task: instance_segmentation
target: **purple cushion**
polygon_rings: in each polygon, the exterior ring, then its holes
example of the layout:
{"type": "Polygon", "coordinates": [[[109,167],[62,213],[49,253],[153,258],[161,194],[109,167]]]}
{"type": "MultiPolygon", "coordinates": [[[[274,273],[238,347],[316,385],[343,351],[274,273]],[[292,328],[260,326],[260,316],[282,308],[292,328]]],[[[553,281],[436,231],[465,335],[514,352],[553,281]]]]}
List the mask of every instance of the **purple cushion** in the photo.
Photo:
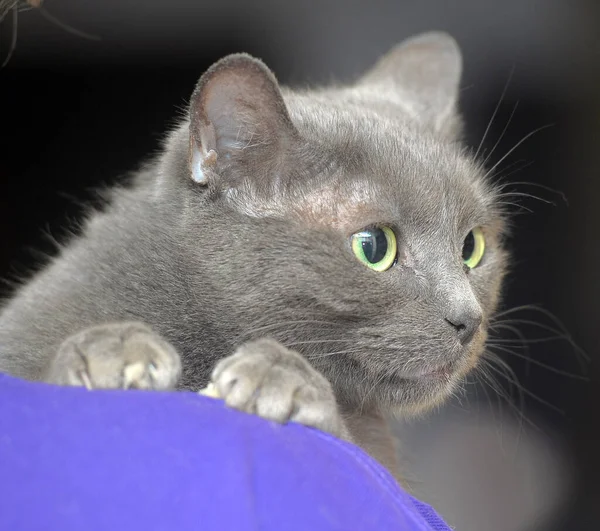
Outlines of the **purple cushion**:
{"type": "Polygon", "coordinates": [[[294,424],[282,426],[227,408],[219,401],[189,393],[171,393],[120,391],[90,391],[80,388],[64,388],[22,381],[0,374],[0,530],[101,530],[188,531],[201,529],[270,530],[449,530],[432,509],[400,489],[385,470],[358,448],[318,431],[294,424]]]}

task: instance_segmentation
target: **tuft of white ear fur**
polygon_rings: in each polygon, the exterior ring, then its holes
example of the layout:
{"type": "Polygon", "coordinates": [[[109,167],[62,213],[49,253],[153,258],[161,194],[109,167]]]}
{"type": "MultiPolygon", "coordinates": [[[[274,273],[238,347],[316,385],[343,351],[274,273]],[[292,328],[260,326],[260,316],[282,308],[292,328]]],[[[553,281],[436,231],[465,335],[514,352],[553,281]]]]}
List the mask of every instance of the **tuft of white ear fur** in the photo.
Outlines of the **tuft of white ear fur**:
{"type": "Polygon", "coordinates": [[[400,106],[415,120],[441,134],[452,134],[459,122],[456,110],[462,69],[462,55],[456,40],[446,33],[434,31],[417,35],[402,42],[381,58],[372,69],[359,80],[357,86],[369,90],[376,90],[379,95],[400,106]]]}

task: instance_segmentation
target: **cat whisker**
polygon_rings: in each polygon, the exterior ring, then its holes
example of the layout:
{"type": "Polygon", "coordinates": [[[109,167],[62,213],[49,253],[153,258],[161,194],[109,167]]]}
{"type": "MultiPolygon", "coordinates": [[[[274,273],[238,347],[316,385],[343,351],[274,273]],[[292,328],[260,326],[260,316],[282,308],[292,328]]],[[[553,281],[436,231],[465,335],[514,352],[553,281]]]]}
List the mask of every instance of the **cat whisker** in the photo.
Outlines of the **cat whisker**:
{"type": "Polygon", "coordinates": [[[501,198],[510,197],[524,197],[533,199],[544,203],[549,204],[556,206],[555,202],[545,199],[535,195],[522,192],[505,192],[500,195],[501,198]]]}
{"type": "Polygon", "coordinates": [[[316,320],[312,319],[307,319],[305,320],[297,320],[281,321],[265,325],[245,331],[243,335],[251,336],[257,333],[275,329],[286,326],[295,325],[313,325],[318,324],[330,326],[334,327],[338,327],[342,326],[342,324],[329,321],[316,320]]]}
{"type": "MultiPolygon", "coordinates": [[[[469,399],[467,390],[467,386],[471,383],[466,381],[459,382],[456,386],[451,395],[458,403],[461,408],[465,408],[462,401],[464,399],[468,403],[469,399]]],[[[475,399],[478,403],[478,392],[475,386],[474,390],[476,397],[475,399]]],[[[452,402],[450,400],[450,405],[452,402]]]]}
{"type": "Polygon", "coordinates": [[[496,359],[485,356],[481,359],[484,363],[479,367],[478,374],[482,378],[482,382],[490,387],[517,415],[519,419],[519,434],[521,433],[523,420],[527,421],[531,425],[537,429],[540,429],[525,415],[524,408],[525,401],[522,387],[516,384],[516,382],[507,377],[505,373],[492,367],[491,362],[496,359]],[[493,373],[503,376],[509,385],[510,393],[499,383],[493,373]],[[513,401],[512,394],[513,388],[518,391],[519,403],[518,407],[513,401]]]}
{"type": "MultiPolygon", "coordinates": [[[[489,366],[486,365],[480,368],[479,374],[481,377],[482,387],[488,399],[493,414],[493,404],[486,389],[488,385],[501,399],[498,403],[501,418],[503,417],[502,402],[506,402],[510,408],[515,414],[518,420],[517,440],[515,446],[515,455],[518,450],[523,431],[524,422],[536,430],[542,431],[524,412],[524,401],[523,392],[519,393],[519,406],[514,404],[511,397],[507,393],[489,370],[489,366]]],[[[495,425],[501,426],[501,423],[494,422],[495,425]]],[[[500,436],[502,439],[502,434],[500,431],[500,436]]],[[[511,388],[514,387],[511,383],[511,388]]]]}
{"type": "MultiPolygon", "coordinates": [[[[520,341],[525,346],[527,342],[527,339],[523,333],[516,327],[509,324],[511,321],[501,321],[494,324],[493,327],[494,328],[490,327],[491,330],[495,331],[499,329],[503,330],[507,330],[511,332],[520,339],[514,341],[520,341]]],[[[513,341],[507,339],[504,341],[513,341]]],[[[494,337],[494,341],[496,340],[494,337]]]]}
{"type": "Polygon", "coordinates": [[[488,170],[484,177],[485,178],[489,177],[497,167],[521,145],[521,144],[534,135],[543,130],[553,126],[555,124],[548,124],[535,129],[527,134],[520,140],[502,157],[488,170]]]}
{"type": "MultiPolygon", "coordinates": [[[[519,405],[513,404],[511,396],[505,393],[500,393],[499,395],[517,415],[518,421],[517,439],[515,447],[515,455],[518,450],[519,445],[523,432],[524,421],[539,431],[539,427],[525,414],[525,401],[523,389],[518,383],[516,376],[514,376],[514,380],[506,376],[506,373],[515,375],[508,365],[502,364],[502,374],[509,385],[511,390],[514,389],[518,392],[519,405]]],[[[491,388],[495,389],[502,389],[501,385],[489,371],[488,377],[490,382],[497,384],[491,388]]],[[[490,353],[487,353],[488,369],[492,372],[491,362],[497,359],[495,355],[493,360],[489,360],[490,353]]],[[[502,416],[502,410],[500,406],[500,413],[502,416]]],[[[501,406],[502,400],[499,403],[501,406]]]]}
{"type": "Polygon", "coordinates": [[[337,351],[330,352],[320,353],[308,353],[304,355],[310,360],[316,360],[333,356],[337,355],[350,354],[360,353],[362,350],[352,349],[347,350],[337,351]]]}
{"type": "Polygon", "coordinates": [[[541,404],[549,408],[562,415],[566,414],[562,409],[532,392],[528,390],[523,386],[519,384],[514,371],[501,359],[496,356],[484,358],[493,363],[488,364],[488,368],[498,374],[503,376],[514,385],[523,393],[527,395],[541,404]],[[501,370],[494,365],[495,364],[503,368],[505,370],[501,370]]]}
{"type": "MultiPolygon", "coordinates": [[[[422,335],[412,334],[405,334],[401,335],[394,335],[394,341],[401,339],[409,339],[421,341],[434,342],[446,343],[446,340],[437,336],[422,335]]],[[[375,342],[383,337],[375,334],[371,335],[366,331],[362,335],[362,337],[367,339],[373,339],[375,342]]],[[[392,350],[397,350],[395,346],[386,347],[392,350]]]]}
{"type": "Polygon", "coordinates": [[[526,341],[530,343],[536,343],[543,342],[550,339],[555,340],[563,340],[565,341],[588,361],[589,361],[589,356],[579,347],[576,344],[568,333],[538,322],[526,319],[514,319],[506,321],[498,322],[489,325],[489,329],[493,331],[499,329],[506,328],[506,324],[516,324],[527,325],[551,332],[554,335],[549,338],[531,338],[526,341]]]}
{"type": "Polygon", "coordinates": [[[493,325],[495,322],[502,323],[509,322],[530,324],[534,326],[543,327],[555,331],[555,333],[569,335],[563,323],[551,312],[542,307],[535,305],[521,305],[523,306],[518,306],[496,313],[494,317],[490,320],[493,325]],[[558,331],[536,321],[520,319],[514,319],[510,320],[500,319],[510,315],[511,315],[517,312],[524,312],[527,311],[531,311],[540,313],[549,319],[558,327],[558,331]]]}
{"type": "MultiPolygon", "coordinates": [[[[502,171],[505,171],[509,169],[518,164],[527,162],[523,159],[519,159],[510,163],[506,166],[504,167],[502,171]]],[[[503,189],[512,184],[511,182],[507,182],[505,183],[501,183],[495,184],[495,189],[500,193],[501,193],[503,189]]],[[[501,174],[496,174],[493,176],[498,176],[501,174]]],[[[526,164],[531,164],[531,162],[530,162],[526,164]]]]}
{"type": "Polygon", "coordinates": [[[321,340],[311,340],[301,341],[286,343],[286,347],[290,348],[294,348],[298,346],[314,344],[315,345],[331,343],[350,343],[354,342],[350,339],[325,339],[321,340]]]}
{"type": "MultiPolygon", "coordinates": [[[[15,2],[15,5],[9,8],[11,13],[12,18],[11,25],[11,36],[8,50],[7,55],[4,60],[0,66],[0,70],[7,66],[14,53],[17,44],[18,26],[18,11],[17,2],[15,2]]],[[[4,19],[0,18],[0,22],[4,19]]]]}
{"type": "MultiPolygon", "coordinates": [[[[583,371],[586,369],[586,365],[590,360],[589,356],[573,339],[562,322],[553,314],[549,311],[536,305],[522,305],[499,312],[492,318],[489,325],[489,329],[493,331],[505,329],[513,332],[517,329],[510,325],[525,325],[550,332],[553,336],[538,338],[533,338],[522,341],[522,345],[541,343],[552,340],[565,341],[575,353],[583,371]],[[536,312],[542,315],[551,321],[554,326],[529,319],[523,319],[507,318],[518,312],[536,312]]],[[[508,343],[511,339],[496,339],[492,341],[508,343]]],[[[521,333],[517,334],[522,338],[521,333]]]]}
{"type": "Polygon", "coordinates": [[[478,156],[496,116],[504,98],[506,94],[509,85],[512,79],[514,72],[514,64],[511,68],[510,72],[499,99],[496,105],[492,115],[488,123],[478,147],[475,153],[474,157],[476,160],[478,156]]]}
{"type": "MultiPolygon", "coordinates": [[[[557,195],[568,205],[569,203],[565,193],[561,191],[542,184],[532,182],[524,181],[519,181],[515,182],[508,182],[500,185],[500,191],[506,187],[511,186],[529,186],[536,187],[549,192],[557,195]]],[[[531,165],[530,161],[527,165],[531,165]]]]}
{"type": "MultiPolygon", "coordinates": [[[[534,163],[531,161],[527,162],[527,161],[520,159],[508,165],[497,172],[492,173],[489,177],[497,181],[502,180],[506,180],[510,176],[532,165],[534,163]],[[511,171],[506,171],[512,168],[513,168],[511,171]],[[516,168],[512,167],[517,166],[516,168]]],[[[501,197],[503,189],[512,184],[512,182],[507,182],[502,185],[496,185],[495,188],[499,195],[501,197]]]]}
{"type": "Polygon", "coordinates": [[[73,27],[66,23],[62,21],[50,13],[44,8],[41,6],[37,8],[40,14],[50,22],[54,24],[61,29],[78,37],[93,41],[102,41],[101,37],[86,32],[73,27]]]}
{"type": "MultiPolygon", "coordinates": [[[[518,106],[518,100],[514,106],[508,119],[506,124],[503,129],[499,137],[487,156],[486,157],[481,165],[485,166],[491,157],[503,138],[510,124],[518,106]]],[[[512,71],[511,74],[512,76],[512,71]]]]}
{"type": "Polygon", "coordinates": [[[517,312],[522,311],[538,311],[544,313],[551,313],[539,306],[534,304],[528,304],[526,305],[521,305],[512,307],[502,311],[496,312],[494,319],[517,312]]]}
{"type": "MultiPolygon", "coordinates": [[[[496,327],[491,331],[502,330],[507,330],[513,333],[518,339],[514,340],[510,339],[502,339],[502,341],[509,341],[520,342],[520,347],[524,348],[527,355],[529,354],[529,349],[527,339],[523,333],[516,327],[511,325],[502,322],[496,323],[496,327]]],[[[499,338],[489,338],[487,342],[488,345],[494,344],[501,339],[499,338]]],[[[528,363],[526,366],[526,374],[529,375],[529,370],[530,366],[528,363]]]]}
{"type": "Polygon", "coordinates": [[[499,368],[501,374],[509,385],[509,390],[508,392],[499,384],[495,378],[491,378],[499,387],[496,391],[502,390],[505,400],[512,400],[513,390],[516,390],[518,393],[520,410],[523,411],[524,401],[522,390],[517,378],[514,372],[510,366],[502,361],[497,355],[490,351],[485,351],[482,358],[487,364],[486,369],[493,370],[492,363],[496,363],[501,366],[499,368]]]}
{"type": "MultiPolygon", "coordinates": [[[[522,418],[524,413],[521,405],[520,409],[513,405],[510,398],[499,383],[495,379],[492,375],[487,374],[481,378],[483,380],[480,386],[484,393],[492,418],[492,424],[496,429],[500,440],[502,441],[502,421],[505,417],[503,402],[507,402],[514,407],[519,423],[517,446],[520,439],[523,422],[522,418]],[[494,401],[488,391],[488,387],[500,397],[500,400],[494,401]],[[498,418],[495,409],[495,403],[497,402],[498,418]]],[[[478,386],[474,387],[476,395],[478,386]]]]}
{"type": "Polygon", "coordinates": [[[529,208],[514,202],[499,201],[495,203],[495,204],[499,206],[505,206],[514,207],[525,211],[529,213],[534,213],[532,212],[534,211],[529,208]]]}
{"type": "Polygon", "coordinates": [[[538,366],[560,375],[583,381],[589,381],[588,377],[569,372],[569,371],[562,370],[540,361],[502,346],[491,344],[486,345],[490,351],[496,349],[511,356],[526,360],[527,362],[538,366]]]}
{"type": "MultiPolygon", "coordinates": [[[[498,344],[503,344],[516,345],[521,344],[523,347],[529,344],[534,344],[545,343],[558,340],[564,339],[564,336],[560,335],[555,335],[542,338],[516,339],[507,339],[495,338],[487,342],[491,345],[498,344]]],[[[496,327],[499,328],[504,328],[502,327],[496,327]]]]}
{"type": "MultiPolygon", "coordinates": [[[[532,165],[533,163],[531,160],[530,162],[526,162],[515,168],[509,172],[506,172],[506,170],[513,166],[512,164],[501,170],[497,173],[492,174],[490,178],[496,179],[500,179],[504,180],[512,175],[517,173],[532,165]]],[[[523,161],[517,161],[520,162],[525,162],[523,161]]]]}
{"type": "MultiPolygon", "coordinates": [[[[365,404],[367,403],[367,400],[370,395],[376,388],[385,378],[387,373],[383,372],[381,374],[375,381],[367,392],[362,398],[359,410],[361,414],[363,413],[365,404]]],[[[363,382],[364,384],[364,379],[363,382]]]]}

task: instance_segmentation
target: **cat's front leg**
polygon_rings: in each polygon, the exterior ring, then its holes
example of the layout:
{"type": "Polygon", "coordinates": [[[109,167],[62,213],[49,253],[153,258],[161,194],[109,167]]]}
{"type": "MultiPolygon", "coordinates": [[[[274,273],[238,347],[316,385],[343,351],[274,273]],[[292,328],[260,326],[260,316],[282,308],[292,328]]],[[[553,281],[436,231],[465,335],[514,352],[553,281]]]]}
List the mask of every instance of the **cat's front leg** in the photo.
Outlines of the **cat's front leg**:
{"type": "Polygon", "coordinates": [[[339,412],[335,396],[328,380],[320,373],[301,355],[286,348],[275,340],[264,339],[244,344],[232,355],[220,361],[213,370],[211,382],[216,394],[230,407],[282,423],[290,421],[313,427],[347,440],[352,440],[349,432],[339,412]]]}
{"type": "Polygon", "coordinates": [[[61,345],[48,370],[46,381],[61,385],[84,386],[88,388],[113,389],[147,389],[160,390],[173,389],[179,379],[181,368],[180,358],[173,346],[145,325],[137,322],[122,322],[99,325],[85,329],[67,338],[61,345]]]}

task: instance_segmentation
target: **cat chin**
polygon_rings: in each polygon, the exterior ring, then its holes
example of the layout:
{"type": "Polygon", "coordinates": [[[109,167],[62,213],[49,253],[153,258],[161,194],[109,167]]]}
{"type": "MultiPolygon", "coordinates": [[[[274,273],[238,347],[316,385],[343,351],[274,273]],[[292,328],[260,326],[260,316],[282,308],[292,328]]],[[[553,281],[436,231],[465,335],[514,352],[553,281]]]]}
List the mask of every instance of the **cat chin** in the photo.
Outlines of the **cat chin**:
{"type": "Polygon", "coordinates": [[[420,408],[416,413],[426,413],[441,406],[455,394],[460,388],[461,377],[455,375],[453,379],[445,385],[446,386],[442,389],[420,408]]]}
{"type": "Polygon", "coordinates": [[[457,369],[451,372],[443,371],[408,377],[397,376],[393,385],[388,384],[385,388],[380,390],[379,399],[379,409],[386,411],[395,416],[401,418],[416,417],[424,414],[439,406],[449,398],[458,388],[464,376],[464,370],[457,369]]]}
{"type": "Polygon", "coordinates": [[[480,339],[473,347],[466,358],[452,367],[423,373],[418,376],[407,378],[399,378],[403,381],[398,402],[394,405],[394,409],[400,416],[411,417],[422,415],[440,406],[461,388],[461,383],[477,364],[481,355],[481,346],[485,341],[485,335],[482,334],[480,339]]]}

